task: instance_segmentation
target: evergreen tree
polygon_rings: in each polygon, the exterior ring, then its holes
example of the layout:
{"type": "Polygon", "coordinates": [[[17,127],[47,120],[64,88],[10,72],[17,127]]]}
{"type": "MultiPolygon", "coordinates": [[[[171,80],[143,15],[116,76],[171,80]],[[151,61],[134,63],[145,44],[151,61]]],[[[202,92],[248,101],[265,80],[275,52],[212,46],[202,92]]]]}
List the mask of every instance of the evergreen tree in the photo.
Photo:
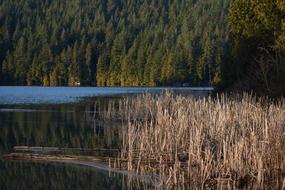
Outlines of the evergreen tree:
{"type": "Polygon", "coordinates": [[[229,24],[230,32],[233,34],[234,40],[231,53],[231,65],[227,65],[227,69],[228,75],[224,75],[224,82],[229,78],[235,78],[231,82],[238,85],[247,90],[254,90],[259,93],[275,96],[285,93],[284,83],[285,81],[285,69],[284,65],[285,55],[284,26],[285,16],[284,1],[276,0],[271,1],[263,0],[251,0],[247,1],[243,0],[236,0],[232,5],[230,9],[229,20],[229,24]]]}
{"type": "MultiPolygon", "coordinates": [[[[79,84],[84,85],[113,86],[126,85],[130,86],[147,85],[181,84],[185,82],[194,84],[218,82],[217,76],[221,75],[222,63],[226,54],[224,49],[229,43],[228,30],[226,25],[228,8],[232,0],[211,0],[207,1],[201,0],[190,1],[172,0],[147,1],[121,0],[114,1],[92,0],[50,0],[46,1],[30,0],[1,0],[0,5],[0,78],[1,84],[9,83],[35,85],[74,85],[79,84]]],[[[285,28],[279,20],[280,15],[284,9],[284,4],[282,0],[277,0],[274,6],[259,7],[255,10],[264,10],[266,16],[272,10],[279,9],[278,13],[269,18],[262,16],[262,11],[254,18],[257,23],[264,23],[255,31],[264,31],[262,27],[268,30],[276,30],[269,23],[276,23],[279,32],[273,35],[277,39],[274,46],[283,47],[285,28]]],[[[241,24],[237,23],[236,27],[244,28],[241,24]]]]}

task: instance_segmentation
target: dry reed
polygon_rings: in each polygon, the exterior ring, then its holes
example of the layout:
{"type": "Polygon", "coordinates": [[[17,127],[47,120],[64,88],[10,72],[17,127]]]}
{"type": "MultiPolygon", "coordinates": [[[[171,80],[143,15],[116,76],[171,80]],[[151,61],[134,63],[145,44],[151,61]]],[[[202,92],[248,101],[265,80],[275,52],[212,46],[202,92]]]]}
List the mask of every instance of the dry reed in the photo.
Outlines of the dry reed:
{"type": "Polygon", "coordinates": [[[177,189],[200,188],[252,188],[260,189],[268,187],[279,189],[284,188],[285,164],[285,100],[280,100],[273,103],[267,99],[258,99],[250,95],[246,94],[232,98],[222,95],[216,98],[198,98],[177,96],[170,93],[155,96],[145,95],[123,100],[118,107],[123,126],[124,141],[117,161],[116,166],[143,174],[150,174],[157,177],[160,183],[155,187],[160,188],[173,188],[177,189]]]}

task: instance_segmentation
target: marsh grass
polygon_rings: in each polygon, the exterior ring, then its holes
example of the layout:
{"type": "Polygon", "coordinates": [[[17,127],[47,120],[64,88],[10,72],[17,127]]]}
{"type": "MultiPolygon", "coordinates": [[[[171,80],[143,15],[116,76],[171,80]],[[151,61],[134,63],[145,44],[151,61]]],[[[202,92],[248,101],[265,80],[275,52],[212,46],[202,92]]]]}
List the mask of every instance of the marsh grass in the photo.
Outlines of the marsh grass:
{"type": "MultiPolygon", "coordinates": [[[[173,188],[177,189],[200,188],[213,188],[217,189],[232,188],[253,188],[260,189],[269,187],[275,189],[284,188],[285,166],[285,100],[271,101],[267,99],[259,99],[248,94],[238,95],[230,98],[224,95],[217,97],[198,98],[177,96],[171,93],[166,93],[161,95],[143,95],[136,97],[122,100],[117,107],[116,118],[120,118],[122,122],[123,142],[120,154],[114,166],[136,172],[140,174],[149,174],[159,181],[156,188],[173,188]]],[[[112,117],[111,110],[108,118],[112,117]]]]}

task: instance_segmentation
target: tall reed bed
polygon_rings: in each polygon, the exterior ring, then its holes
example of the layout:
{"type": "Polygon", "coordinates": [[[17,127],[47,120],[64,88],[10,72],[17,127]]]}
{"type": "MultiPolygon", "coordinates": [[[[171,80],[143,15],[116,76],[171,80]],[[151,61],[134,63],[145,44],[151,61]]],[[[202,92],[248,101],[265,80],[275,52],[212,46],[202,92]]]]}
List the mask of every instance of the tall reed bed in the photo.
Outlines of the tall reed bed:
{"type": "Polygon", "coordinates": [[[198,98],[177,96],[169,93],[155,96],[149,95],[142,95],[135,98],[125,99],[120,103],[118,107],[123,126],[123,142],[116,166],[143,174],[153,175],[159,182],[155,187],[160,188],[172,188],[179,189],[198,188],[254,188],[263,188],[270,187],[274,189],[281,189],[285,182],[285,101],[281,100],[273,102],[266,99],[258,99],[250,95],[246,94],[232,98],[223,95],[216,98],[198,98]]]}

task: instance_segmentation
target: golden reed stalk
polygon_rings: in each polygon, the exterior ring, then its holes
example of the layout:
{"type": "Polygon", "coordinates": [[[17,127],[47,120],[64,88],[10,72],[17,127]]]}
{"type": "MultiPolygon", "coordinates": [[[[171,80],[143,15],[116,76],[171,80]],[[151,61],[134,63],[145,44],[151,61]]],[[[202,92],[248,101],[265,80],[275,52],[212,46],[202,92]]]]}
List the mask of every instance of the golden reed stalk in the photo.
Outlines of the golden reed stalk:
{"type": "Polygon", "coordinates": [[[260,189],[268,187],[275,189],[284,189],[285,165],[285,101],[282,99],[274,102],[267,99],[259,99],[248,94],[238,95],[233,98],[224,95],[214,98],[210,97],[200,98],[177,96],[171,93],[166,93],[161,95],[143,95],[133,98],[123,100],[119,106],[123,127],[124,138],[119,159],[120,167],[143,174],[149,174],[160,180],[156,187],[162,189],[166,187],[176,189],[213,188],[217,189],[240,188],[251,188],[260,189]]]}

